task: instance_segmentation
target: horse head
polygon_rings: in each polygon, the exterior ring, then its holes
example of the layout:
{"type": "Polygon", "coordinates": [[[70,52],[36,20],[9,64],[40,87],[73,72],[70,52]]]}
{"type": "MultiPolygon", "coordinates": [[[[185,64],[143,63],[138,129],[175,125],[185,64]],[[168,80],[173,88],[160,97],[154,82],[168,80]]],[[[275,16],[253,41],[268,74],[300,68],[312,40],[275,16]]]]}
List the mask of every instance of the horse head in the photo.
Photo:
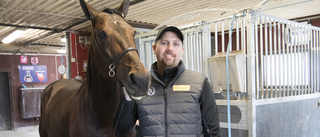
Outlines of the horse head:
{"type": "Polygon", "coordinates": [[[89,20],[91,20],[93,29],[92,33],[92,37],[93,41],[90,50],[90,54],[91,58],[94,58],[93,62],[96,66],[97,70],[104,78],[109,79],[116,79],[120,83],[124,85],[131,98],[136,99],[141,99],[141,97],[145,96],[150,85],[150,77],[148,71],[144,67],[140,60],[135,44],[134,39],[135,29],[124,20],[124,18],[127,14],[130,2],[130,0],[126,0],[116,9],[107,9],[102,12],[98,12],[87,3],[83,0],[79,0],[84,13],[89,20]]]}

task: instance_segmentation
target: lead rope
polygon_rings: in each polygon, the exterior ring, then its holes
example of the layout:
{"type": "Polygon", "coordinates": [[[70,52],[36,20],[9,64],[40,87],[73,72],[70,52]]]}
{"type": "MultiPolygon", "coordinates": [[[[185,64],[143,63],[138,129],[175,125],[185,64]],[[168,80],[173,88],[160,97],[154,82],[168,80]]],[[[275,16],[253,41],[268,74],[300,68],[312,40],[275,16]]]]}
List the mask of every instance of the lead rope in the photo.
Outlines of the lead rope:
{"type": "MultiPolygon", "coordinates": [[[[117,121],[115,125],[114,132],[114,134],[116,130],[118,125],[121,114],[124,106],[125,102],[123,102],[121,107],[117,121]]],[[[123,87],[123,91],[124,93],[126,89],[124,88],[126,87],[123,87]]]]}

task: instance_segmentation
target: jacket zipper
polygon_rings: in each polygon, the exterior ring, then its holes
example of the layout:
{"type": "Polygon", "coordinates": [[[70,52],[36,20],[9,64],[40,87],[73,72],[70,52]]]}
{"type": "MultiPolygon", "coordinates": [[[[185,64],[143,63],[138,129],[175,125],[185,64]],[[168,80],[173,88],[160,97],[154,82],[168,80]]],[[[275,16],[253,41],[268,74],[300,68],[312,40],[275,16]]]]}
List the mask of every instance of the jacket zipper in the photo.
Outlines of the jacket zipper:
{"type": "MultiPolygon", "coordinates": [[[[165,85],[165,88],[163,98],[165,103],[164,108],[165,118],[164,122],[165,120],[165,137],[169,136],[168,135],[168,131],[167,118],[167,86],[165,85]]],[[[165,83],[166,83],[167,78],[166,80],[165,78],[165,83]]]]}

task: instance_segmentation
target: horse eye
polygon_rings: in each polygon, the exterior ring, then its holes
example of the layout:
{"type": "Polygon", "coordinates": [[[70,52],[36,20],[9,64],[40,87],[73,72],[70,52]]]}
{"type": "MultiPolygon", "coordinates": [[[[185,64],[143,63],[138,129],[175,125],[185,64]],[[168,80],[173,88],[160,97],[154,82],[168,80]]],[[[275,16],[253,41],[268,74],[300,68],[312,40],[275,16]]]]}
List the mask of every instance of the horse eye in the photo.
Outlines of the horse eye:
{"type": "Polygon", "coordinates": [[[107,35],[106,35],[105,31],[100,31],[98,35],[100,39],[106,39],[107,35]]]}

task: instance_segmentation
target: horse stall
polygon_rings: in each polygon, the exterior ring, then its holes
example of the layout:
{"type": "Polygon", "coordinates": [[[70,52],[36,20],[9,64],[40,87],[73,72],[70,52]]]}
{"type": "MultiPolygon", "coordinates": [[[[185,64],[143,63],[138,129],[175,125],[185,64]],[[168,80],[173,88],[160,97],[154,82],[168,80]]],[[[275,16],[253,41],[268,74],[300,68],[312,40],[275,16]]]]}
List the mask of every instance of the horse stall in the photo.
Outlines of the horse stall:
{"type": "MultiPolygon", "coordinates": [[[[309,25],[265,15],[252,11],[247,11],[233,16],[207,22],[199,22],[187,27],[180,27],[184,35],[185,39],[184,43],[185,51],[182,58],[187,69],[204,74],[208,77],[213,87],[218,105],[221,130],[221,135],[224,137],[228,136],[228,127],[231,127],[231,136],[236,137],[297,137],[308,136],[313,137],[320,136],[317,127],[317,123],[320,123],[320,93],[320,56],[319,36],[320,28],[309,25]],[[228,122],[227,105],[230,104],[230,117],[228,122]],[[228,88],[230,96],[228,100],[228,88]],[[227,61],[228,67],[225,66],[227,61]],[[229,74],[227,75],[227,67],[229,74]]],[[[157,60],[153,53],[152,48],[157,31],[151,31],[151,32],[139,34],[134,38],[138,39],[138,47],[141,59],[146,68],[150,69],[151,64],[157,60]]]]}

